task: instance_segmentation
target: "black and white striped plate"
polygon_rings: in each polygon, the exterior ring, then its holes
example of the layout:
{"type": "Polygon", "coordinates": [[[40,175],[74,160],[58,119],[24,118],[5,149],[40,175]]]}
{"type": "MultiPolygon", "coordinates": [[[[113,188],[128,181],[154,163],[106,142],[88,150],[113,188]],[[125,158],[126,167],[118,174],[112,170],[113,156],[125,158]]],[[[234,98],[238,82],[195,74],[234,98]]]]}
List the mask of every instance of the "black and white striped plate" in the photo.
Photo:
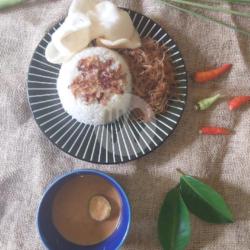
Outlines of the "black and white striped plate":
{"type": "Polygon", "coordinates": [[[73,156],[86,161],[104,164],[112,164],[125,162],[130,160],[134,160],[149,153],[161,145],[175,129],[182,115],[186,103],[187,91],[187,75],[183,59],[179,50],[175,43],[170,37],[157,23],[145,16],[133,11],[127,10],[130,15],[133,22],[141,37],[151,37],[167,48],[170,59],[176,70],[177,90],[177,97],[170,100],[167,111],[163,114],[156,117],[156,120],[149,123],[145,123],[131,120],[127,117],[123,117],[114,123],[100,126],[91,126],[78,122],[65,112],[62,106],[57,92],[56,83],[60,66],[49,63],[44,57],[46,45],[51,41],[51,36],[62,23],[60,22],[53,27],[43,38],[36,49],[31,62],[28,75],[28,94],[30,105],[36,121],[41,129],[49,139],[63,151],[73,156]]]}

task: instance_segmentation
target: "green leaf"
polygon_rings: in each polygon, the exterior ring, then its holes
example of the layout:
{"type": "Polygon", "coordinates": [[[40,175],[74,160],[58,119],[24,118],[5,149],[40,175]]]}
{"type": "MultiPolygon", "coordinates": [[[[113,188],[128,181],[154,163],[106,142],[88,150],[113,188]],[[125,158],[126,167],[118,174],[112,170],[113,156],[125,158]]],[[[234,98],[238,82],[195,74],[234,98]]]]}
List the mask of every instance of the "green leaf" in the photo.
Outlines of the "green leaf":
{"type": "Polygon", "coordinates": [[[178,186],[169,192],[166,197],[162,207],[160,213],[158,221],[158,235],[161,243],[164,250],[184,250],[188,243],[189,243],[191,232],[190,219],[188,210],[182,198],[178,186]]]}
{"type": "Polygon", "coordinates": [[[0,9],[1,9],[12,6],[19,3],[23,2],[25,0],[0,0],[0,9]]]}
{"type": "Polygon", "coordinates": [[[200,218],[210,223],[219,223],[217,224],[232,223],[233,221],[233,216],[228,206],[221,195],[219,194],[213,189],[207,185],[196,179],[190,176],[185,175],[181,177],[180,186],[180,191],[185,202],[185,203],[191,212],[200,218]]]}

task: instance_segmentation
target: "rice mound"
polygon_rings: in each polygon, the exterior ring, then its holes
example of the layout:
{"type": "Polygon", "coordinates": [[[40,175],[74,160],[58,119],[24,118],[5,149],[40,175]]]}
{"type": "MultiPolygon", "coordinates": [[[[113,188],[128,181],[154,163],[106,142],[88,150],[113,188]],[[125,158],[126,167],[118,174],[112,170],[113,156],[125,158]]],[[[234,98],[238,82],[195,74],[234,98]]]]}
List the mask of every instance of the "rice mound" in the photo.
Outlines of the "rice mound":
{"type": "Polygon", "coordinates": [[[116,52],[106,48],[98,47],[92,47],[88,48],[77,54],[68,62],[63,64],[60,70],[59,75],[57,82],[57,88],[58,92],[62,105],[65,110],[69,114],[78,121],[86,124],[97,125],[105,124],[110,123],[117,119],[121,116],[128,112],[130,105],[131,100],[132,82],[132,78],[130,73],[129,68],[123,57],[116,52]],[[109,100],[106,105],[97,102],[90,103],[86,103],[83,99],[75,97],[71,89],[71,85],[75,78],[79,75],[79,71],[77,66],[79,61],[92,56],[97,56],[99,60],[104,62],[111,59],[113,60],[112,68],[117,69],[121,64],[122,73],[126,74],[126,81],[124,84],[124,94],[113,94],[109,100]]]}

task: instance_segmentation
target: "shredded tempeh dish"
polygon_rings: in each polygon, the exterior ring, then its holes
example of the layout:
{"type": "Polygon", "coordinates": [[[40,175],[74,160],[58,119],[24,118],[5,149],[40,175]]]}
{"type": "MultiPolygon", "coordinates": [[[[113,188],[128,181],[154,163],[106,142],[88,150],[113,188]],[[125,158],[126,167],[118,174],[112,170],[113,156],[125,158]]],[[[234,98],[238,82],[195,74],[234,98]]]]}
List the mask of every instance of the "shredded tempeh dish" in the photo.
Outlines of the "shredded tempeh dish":
{"type": "MultiPolygon", "coordinates": [[[[130,68],[133,79],[133,94],[140,97],[148,104],[149,104],[154,114],[158,114],[163,113],[166,109],[168,102],[168,98],[170,94],[171,90],[175,83],[175,79],[174,70],[168,58],[166,50],[158,44],[152,39],[147,38],[142,40],[142,47],[135,49],[121,49],[117,50],[125,57],[130,68]]],[[[139,117],[142,119],[144,117],[139,117]]]]}

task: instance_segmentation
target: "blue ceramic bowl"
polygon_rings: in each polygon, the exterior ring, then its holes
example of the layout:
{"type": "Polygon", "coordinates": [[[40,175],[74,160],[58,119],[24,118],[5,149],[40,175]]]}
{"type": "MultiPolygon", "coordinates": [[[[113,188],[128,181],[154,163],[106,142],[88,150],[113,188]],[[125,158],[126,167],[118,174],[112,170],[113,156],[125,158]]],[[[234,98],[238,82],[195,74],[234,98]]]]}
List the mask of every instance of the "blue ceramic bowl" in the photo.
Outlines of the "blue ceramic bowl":
{"type": "Polygon", "coordinates": [[[129,201],[126,194],[122,188],[113,178],[102,172],[95,170],[76,170],[58,178],[47,188],[38,209],[37,218],[37,227],[42,241],[47,249],[52,250],[118,250],[123,244],[126,238],[129,231],[131,220],[131,209],[129,201]],[[85,174],[94,175],[100,176],[111,183],[117,190],[120,195],[122,204],[121,219],[120,223],[118,227],[114,233],[108,238],[104,241],[96,245],[90,246],[82,246],[76,245],[64,239],[57,231],[52,222],[51,211],[53,199],[56,192],[61,185],[70,178],[76,176],[85,174]]]}

